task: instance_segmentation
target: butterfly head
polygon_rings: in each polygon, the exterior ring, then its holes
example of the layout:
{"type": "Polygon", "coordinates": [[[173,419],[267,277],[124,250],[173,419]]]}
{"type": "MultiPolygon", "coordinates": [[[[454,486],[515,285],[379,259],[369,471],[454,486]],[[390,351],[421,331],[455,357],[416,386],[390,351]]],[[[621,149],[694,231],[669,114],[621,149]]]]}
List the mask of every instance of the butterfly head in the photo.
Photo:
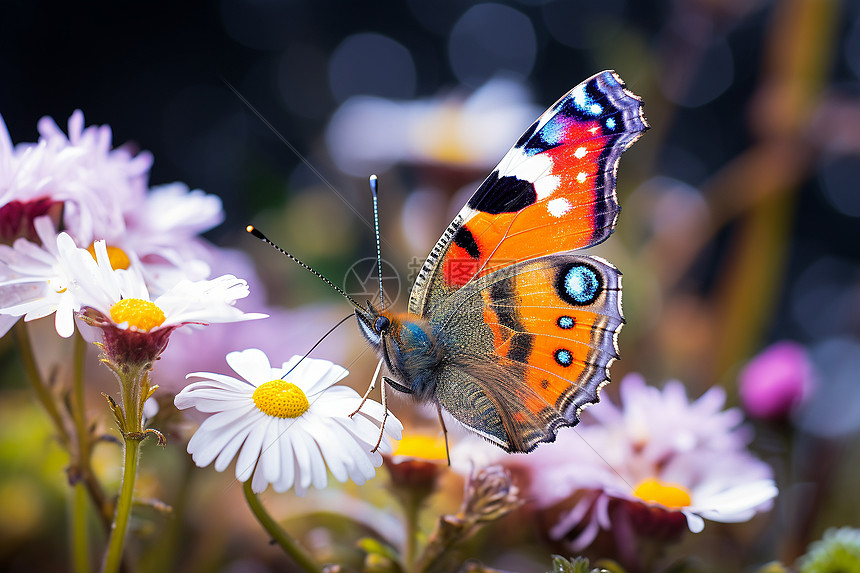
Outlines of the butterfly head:
{"type": "Polygon", "coordinates": [[[394,314],[376,309],[369,301],[366,308],[356,308],[355,313],[361,332],[384,360],[389,370],[400,383],[394,388],[411,393],[418,400],[429,399],[435,386],[434,374],[441,358],[442,350],[426,320],[414,315],[394,314]]]}
{"type": "Polygon", "coordinates": [[[378,310],[367,300],[366,308],[356,307],[355,314],[361,331],[369,342],[378,349],[384,338],[390,330],[392,325],[391,318],[388,312],[378,310]]]}

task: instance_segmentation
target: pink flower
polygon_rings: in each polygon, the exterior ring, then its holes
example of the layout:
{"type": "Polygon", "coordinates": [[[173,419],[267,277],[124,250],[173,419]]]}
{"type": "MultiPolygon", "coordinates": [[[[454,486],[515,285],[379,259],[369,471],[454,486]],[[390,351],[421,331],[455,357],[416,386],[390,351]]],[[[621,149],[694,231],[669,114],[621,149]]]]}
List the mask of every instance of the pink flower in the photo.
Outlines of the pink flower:
{"type": "Polygon", "coordinates": [[[529,497],[542,509],[555,509],[557,516],[549,531],[551,538],[567,541],[573,551],[579,551],[591,544],[601,530],[612,530],[616,519],[626,519],[640,536],[658,536],[667,541],[682,531],[684,524],[693,532],[702,531],[705,519],[723,522],[748,521],[755,513],[767,509],[777,492],[770,467],[747,451],[748,434],[741,425],[742,419],[737,409],[723,410],[725,395],[721,388],[712,388],[696,401],[689,401],[682,385],[677,381],[668,383],[662,390],[646,385],[640,375],[629,375],[620,382],[622,405],[616,406],[607,397],[583,412],[583,421],[577,428],[561,430],[555,443],[544,445],[520,461],[510,461],[523,466],[529,477],[529,497]]]}
{"type": "Polygon", "coordinates": [[[149,169],[152,163],[152,156],[145,152],[139,154],[124,148],[112,149],[112,133],[108,126],[96,126],[84,127],[84,115],[77,109],[68,120],[68,137],[50,117],[42,118],[39,123],[40,140],[36,143],[23,143],[13,147],[5,126],[0,119],[0,219],[3,209],[16,203],[26,204],[46,200],[63,203],[63,226],[78,244],[88,245],[108,230],[121,233],[124,228],[123,213],[124,206],[141,200],[146,192],[149,169]]]}
{"type": "Polygon", "coordinates": [[[739,375],[739,390],[742,403],[746,411],[755,418],[768,419],[781,419],[786,417],[801,403],[808,397],[814,384],[815,378],[812,365],[805,347],[797,343],[789,341],[782,341],[774,344],[763,351],[746,365],[739,375]]]}

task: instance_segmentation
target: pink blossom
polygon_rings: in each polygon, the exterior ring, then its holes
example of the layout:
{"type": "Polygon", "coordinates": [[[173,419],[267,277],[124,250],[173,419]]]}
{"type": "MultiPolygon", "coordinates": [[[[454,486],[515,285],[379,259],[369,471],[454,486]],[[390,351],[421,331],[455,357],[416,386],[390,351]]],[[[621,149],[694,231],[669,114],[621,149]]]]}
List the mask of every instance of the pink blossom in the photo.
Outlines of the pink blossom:
{"type": "Polygon", "coordinates": [[[753,417],[765,419],[781,419],[787,416],[808,397],[814,384],[815,377],[807,351],[802,345],[789,341],[782,341],[774,344],[763,351],[745,366],[739,375],[739,390],[742,403],[746,411],[753,417]]]}

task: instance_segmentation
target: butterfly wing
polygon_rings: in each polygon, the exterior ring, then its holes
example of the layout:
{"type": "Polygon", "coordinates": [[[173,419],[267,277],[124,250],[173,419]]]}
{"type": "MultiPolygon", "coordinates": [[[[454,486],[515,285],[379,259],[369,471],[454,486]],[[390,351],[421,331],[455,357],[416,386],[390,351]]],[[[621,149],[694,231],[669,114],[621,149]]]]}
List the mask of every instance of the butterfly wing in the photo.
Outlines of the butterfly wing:
{"type": "Polygon", "coordinates": [[[614,72],[604,71],[576,86],[549,109],[526,131],[459,213],[432,250],[418,275],[409,300],[409,313],[427,316],[435,306],[472,280],[518,261],[592,246],[605,240],[614,229],[619,207],[615,191],[616,170],[621,153],[635,141],[647,127],[640,99],[625,88],[621,80],[614,72]]]}
{"type": "Polygon", "coordinates": [[[554,441],[557,428],[576,424],[581,407],[597,401],[599,388],[608,381],[608,368],[618,355],[617,334],[624,321],[621,308],[621,278],[614,266],[597,257],[564,254],[549,256],[514,264],[474,280],[451,296],[430,317],[430,323],[449,360],[440,377],[436,394],[441,404],[456,418],[480,434],[509,451],[527,452],[543,441],[554,441]]]}

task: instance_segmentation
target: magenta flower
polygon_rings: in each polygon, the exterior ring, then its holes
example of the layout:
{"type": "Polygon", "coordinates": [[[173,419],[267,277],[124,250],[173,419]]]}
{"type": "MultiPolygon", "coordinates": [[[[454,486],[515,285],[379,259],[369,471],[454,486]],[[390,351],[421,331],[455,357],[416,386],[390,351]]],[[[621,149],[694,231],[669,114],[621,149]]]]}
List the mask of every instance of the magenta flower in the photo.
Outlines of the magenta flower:
{"type": "Polygon", "coordinates": [[[783,419],[808,397],[814,384],[815,378],[812,365],[806,349],[800,344],[789,341],[782,341],[774,344],[763,351],[745,366],[739,376],[739,390],[742,403],[745,409],[752,417],[764,419],[783,419]]]}

